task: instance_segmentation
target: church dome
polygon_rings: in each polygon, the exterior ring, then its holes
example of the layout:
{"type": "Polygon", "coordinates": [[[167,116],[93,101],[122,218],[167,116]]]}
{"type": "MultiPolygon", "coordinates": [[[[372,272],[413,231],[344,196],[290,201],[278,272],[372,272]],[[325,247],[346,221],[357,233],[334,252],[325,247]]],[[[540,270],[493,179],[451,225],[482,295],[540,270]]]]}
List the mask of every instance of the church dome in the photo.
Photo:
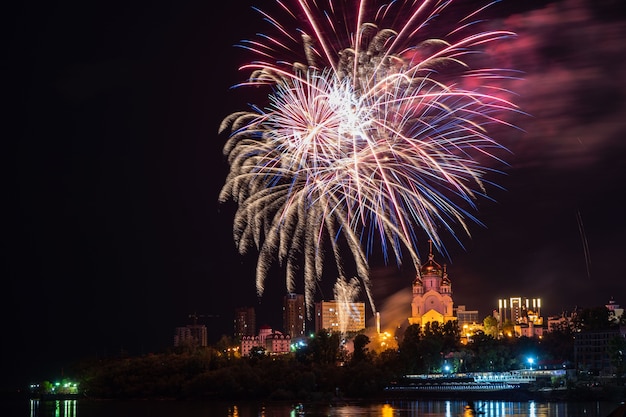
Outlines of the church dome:
{"type": "Polygon", "coordinates": [[[418,277],[432,276],[436,276],[440,278],[444,277],[444,275],[447,275],[445,266],[443,267],[434,261],[434,256],[432,250],[432,241],[429,241],[430,246],[429,250],[428,261],[421,265],[419,269],[418,277]]]}
{"type": "Polygon", "coordinates": [[[429,255],[429,261],[422,265],[421,270],[422,275],[431,275],[435,274],[439,276],[441,276],[443,271],[442,267],[436,262],[435,263],[434,258],[431,251],[429,255]]]}
{"type": "Polygon", "coordinates": [[[439,265],[437,263],[433,262],[428,262],[427,264],[423,265],[422,269],[422,273],[425,274],[431,274],[435,273],[439,274],[441,273],[441,269],[439,265]]]}

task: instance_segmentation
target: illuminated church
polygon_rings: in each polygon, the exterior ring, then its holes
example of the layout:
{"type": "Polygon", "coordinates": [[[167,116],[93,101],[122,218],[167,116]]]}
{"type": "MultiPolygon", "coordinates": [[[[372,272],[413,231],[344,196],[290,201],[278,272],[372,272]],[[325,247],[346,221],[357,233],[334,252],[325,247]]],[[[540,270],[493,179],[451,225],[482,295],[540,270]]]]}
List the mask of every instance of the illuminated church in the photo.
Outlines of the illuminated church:
{"type": "Polygon", "coordinates": [[[412,284],[411,317],[408,318],[409,324],[418,324],[422,326],[429,322],[437,322],[444,324],[448,321],[455,320],[452,295],[451,282],[447,274],[445,264],[443,267],[434,261],[431,241],[428,261],[422,265],[420,271],[416,276],[412,284]]]}

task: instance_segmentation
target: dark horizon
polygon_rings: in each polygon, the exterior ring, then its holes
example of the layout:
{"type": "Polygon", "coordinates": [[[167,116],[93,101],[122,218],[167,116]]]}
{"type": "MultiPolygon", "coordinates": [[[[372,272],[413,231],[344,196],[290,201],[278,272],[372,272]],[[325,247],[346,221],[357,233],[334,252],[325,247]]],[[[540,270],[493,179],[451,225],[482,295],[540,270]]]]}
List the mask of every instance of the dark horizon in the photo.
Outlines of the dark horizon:
{"type": "MultiPolygon", "coordinates": [[[[190,313],[221,316],[208,322],[210,340],[233,330],[232,315],[236,306],[256,306],[257,322],[281,329],[281,302],[286,290],[283,271],[275,269],[261,298],[255,287],[256,251],[240,256],[232,238],[233,205],[217,202],[228,168],[222,150],[226,137],[217,133],[221,119],[257,100],[249,90],[230,88],[250,75],[237,69],[251,57],[234,45],[267,28],[251,7],[259,2],[239,0],[216,5],[183,1],[117,5],[106,2],[31,3],[10,5],[9,74],[8,182],[5,268],[9,289],[2,307],[2,327],[8,352],[3,355],[4,385],[21,386],[80,357],[103,355],[124,350],[137,355],[171,347],[175,328],[186,324],[190,313]]],[[[621,196],[626,173],[623,162],[626,157],[626,91],[621,81],[626,71],[626,17],[618,1],[566,0],[519,2],[504,0],[490,16],[498,26],[517,33],[515,40],[503,43],[496,56],[522,74],[517,105],[530,116],[517,119],[521,130],[500,137],[510,151],[502,174],[487,177],[496,184],[478,204],[477,218],[485,225],[470,224],[471,238],[446,241],[447,254],[434,253],[438,263],[447,264],[455,302],[486,317],[501,298],[513,296],[541,298],[550,314],[603,305],[613,297],[618,304],[626,305],[626,283],[620,265],[626,251],[626,216],[621,196]]],[[[371,266],[373,289],[381,306],[399,290],[410,288],[413,266],[382,263],[380,254],[373,254],[371,266]]],[[[324,299],[333,293],[322,281],[324,299]]]]}

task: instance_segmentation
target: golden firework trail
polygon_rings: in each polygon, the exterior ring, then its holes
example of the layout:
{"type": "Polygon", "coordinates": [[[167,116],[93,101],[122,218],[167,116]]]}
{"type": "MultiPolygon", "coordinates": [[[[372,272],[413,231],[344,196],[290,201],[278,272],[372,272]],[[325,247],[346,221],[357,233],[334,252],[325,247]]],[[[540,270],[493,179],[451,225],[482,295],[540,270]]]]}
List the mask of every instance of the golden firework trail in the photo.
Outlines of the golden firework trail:
{"type": "Polygon", "coordinates": [[[231,168],[219,197],[222,202],[231,200],[239,204],[234,219],[234,239],[241,254],[254,248],[259,252],[256,275],[257,294],[262,295],[269,270],[277,260],[285,270],[287,291],[294,292],[297,278],[303,276],[306,302],[309,312],[330,251],[340,282],[347,282],[347,259],[360,279],[374,311],[374,304],[370,291],[368,258],[378,244],[386,257],[392,253],[400,266],[405,252],[419,266],[418,241],[431,240],[439,250],[443,249],[442,232],[455,236],[459,230],[469,236],[468,221],[480,223],[473,213],[477,197],[486,197],[485,177],[491,162],[503,163],[496,153],[505,148],[488,134],[492,125],[509,125],[502,116],[520,110],[510,101],[513,94],[502,87],[504,81],[515,76],[515,71],[481,66],[490,44],[515,36],[506,30],[478,31],[481,8],[461,17],[455,25],[437,24],[453,1],[397,1],[378,5],[372,1],[301,1],[290,3],[277,0],[275,14],[257,10],[270,25],[269,32],[239,44],[255,57],[240,69],[251,75],[241,86],[269,87],[266,104],[226,116],[219,129],[230,134],[223,151],[231,168]]]}

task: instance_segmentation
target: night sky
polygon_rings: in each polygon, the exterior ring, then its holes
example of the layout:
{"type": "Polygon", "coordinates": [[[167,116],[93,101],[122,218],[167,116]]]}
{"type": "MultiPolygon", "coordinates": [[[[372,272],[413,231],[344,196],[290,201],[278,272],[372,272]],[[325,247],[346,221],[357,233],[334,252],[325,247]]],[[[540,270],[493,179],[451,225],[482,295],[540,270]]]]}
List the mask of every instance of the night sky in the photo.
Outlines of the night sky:
{"type": "MultiPolygon", "coordinates": [[[[256,305],[259,323],[281,329],[281,298],[286,289],[282,275],[273,276],[262,299],[257,297],[254,274],[257,255],[239,256],[232,237],[233,206],[217,202],[228,169],[221,150],[226,138],[217,134],[221,119],[233,111],[247,110],[252,97],[245,89],[229,89],[249,75],[237,69],[251,57],[233,45],[266,27],[247,1],[232,0],[226,10],[201,1],[168,1],[117,5],[111,2],[23,2],[6,12],[10,24],[6,84],[9,94],[4,141],[8,148],[5,226],[4,277],[9,290],[2,293],[3,370],[7,370],[4,383],[12,386],[57,374],[75,358],[158,352],[173,344],[174,328],[189,323],[189,313],[216,316],[199,319],[208,326],[211,342],[232,331],[233,309],[238,306],[256,305]]],[[[496,24],[519,35],[516,39],[500,43],[496,54],[502,65],[521,70],[524,78],[516,85],[517,103],[527,114],[514,120],[521,129],[499,137],[511,152],[502,173],[492,179],[504,188],[488,190],[494,201],[480,200],[477,215],[485,226],[471,225],[472,239],[447,243],[449,258],[435,252],[435,260],[447,265],[456,304],[479,310],[482,318],[497,306],[498,298],[517,296],[542,299],[544,316],[604,304],[611,298],[626,306],[626,275],[622,264],[626,258],[626,211],[624,204],[626,169],[626,18],[618,0],[507,1],[497,6],[491,16],[496,24]]],[[[406,295],[413,275],[411,266],[372,264],[373,289],[379,308],[410,313],[406,295]]]]}

